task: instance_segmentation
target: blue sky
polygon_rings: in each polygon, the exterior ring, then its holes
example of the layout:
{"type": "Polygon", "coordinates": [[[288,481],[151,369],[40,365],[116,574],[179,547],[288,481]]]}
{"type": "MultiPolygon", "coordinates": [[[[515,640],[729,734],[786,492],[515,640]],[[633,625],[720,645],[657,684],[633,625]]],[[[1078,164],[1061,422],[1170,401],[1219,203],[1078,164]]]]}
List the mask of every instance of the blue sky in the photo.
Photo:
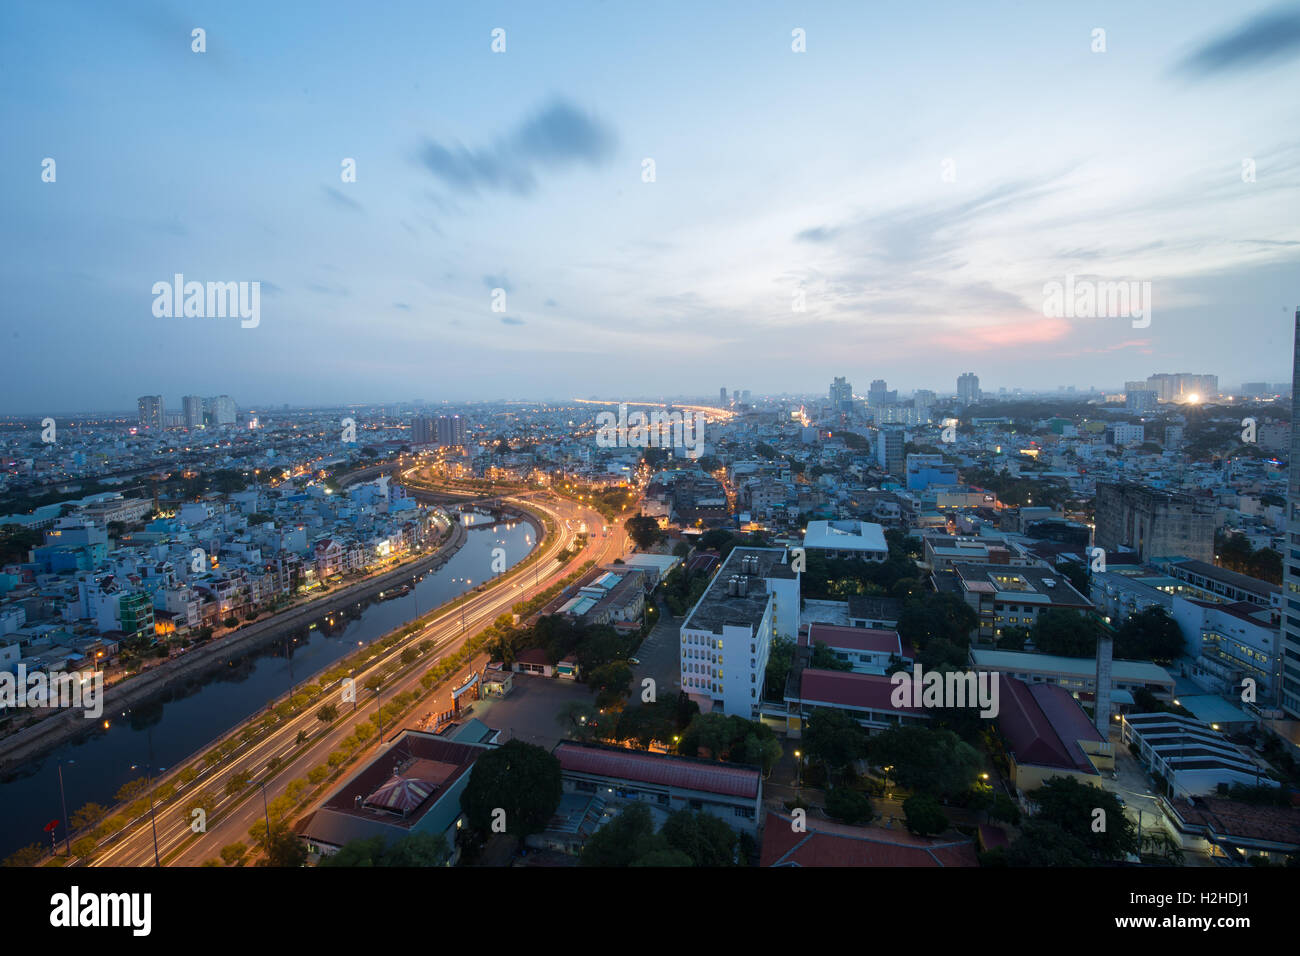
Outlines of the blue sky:
{"type": "Polygon", "coordinates": [[[75,3],[55,1],[0,9],[2,256],[6,374],[0,381],[0,412],[37,414],[131,406],[138,394],[232,394],[241,404],[716,394],[719,385],[763,392],[823,390],[832,376],[952,391],[958,373],[975,369],[986,387],[1116,386],[1156,371],[1217,372],[1223,384],[1289,379],[1293,312],[1300,303],[1300,7],[1206,3],[973,4],[619,3],[75,3]],[[1152,282],[1152,323],[1045,318],[1042,286],[1070,275],[1152,282]],[[261,281],[261,322],[153,316],[151,287],[179,272],[194,281],[261,281]],[[206,30],[207,53],[191,53],[192,28],[206,30]],[[356,159],[357,182],[340,181],[342,159],[356,159]],[[43,158],[56,159],[56,182],[41,182],[43,158]],[[492,312],[492,289],[506,289],[506,312],[492,312]],[[791,51],[793,29],[806,31],[806,53],[791,51]],[[1092,53],[1094,28],[1106,30],[1106,52],[1092,53]],[[490,49],[496,27],[506,30],[505,53],[490,49]],[[1241,181],[1245,158],[1255,161],[1256,181],[1241,181]],[[644,159],[655,160],[655,182],[642,181],[644,159]]]}

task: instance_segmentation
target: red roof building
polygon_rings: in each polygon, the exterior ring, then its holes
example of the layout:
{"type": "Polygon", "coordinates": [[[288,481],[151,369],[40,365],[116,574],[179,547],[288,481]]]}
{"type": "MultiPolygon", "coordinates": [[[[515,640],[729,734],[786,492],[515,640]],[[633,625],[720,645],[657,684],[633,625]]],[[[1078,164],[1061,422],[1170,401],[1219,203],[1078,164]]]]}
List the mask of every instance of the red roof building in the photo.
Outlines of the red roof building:
{"type": "Polygon", "coordinates": [[[767,867],[974,867],[979,865],[974,845],[969,838],[926,838],[913,835],[904,830],[875,827],[855,827],[819,819],[806,820],[806,832],[795,831],[790,816],[769,812],[765,818],[760,866],[767,867]]]}

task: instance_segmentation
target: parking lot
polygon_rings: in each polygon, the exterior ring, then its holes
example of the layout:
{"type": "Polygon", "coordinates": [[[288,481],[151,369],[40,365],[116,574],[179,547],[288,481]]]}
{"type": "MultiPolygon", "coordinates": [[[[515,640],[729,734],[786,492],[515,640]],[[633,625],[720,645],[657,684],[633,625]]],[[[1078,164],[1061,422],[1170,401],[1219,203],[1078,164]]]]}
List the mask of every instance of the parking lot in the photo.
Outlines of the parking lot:
{"type": "Polygon", "coordinates": [[[594,698],[585,685],[564,679],[515,674],[512,692],[504,699],[489,698],[475,702],[470,715],[494,729],[503,731],[502,740],[518,739],[541,746],[550,751],[564,736],[564,729],[557,720],[557,715],[566,704],[575,700],[590,703],[594,698]]]}
{"type": "Polygon", "coordinates": [[[661,604],[659,620],[634,655],[641,663],[633,666],[633,702],[639,702],[643,678],[649,677],[655,681],[657,697],[676,695],[680,688],[680,662],[679,647],[681,618],[674,618],[666,605],[661,604]]]}

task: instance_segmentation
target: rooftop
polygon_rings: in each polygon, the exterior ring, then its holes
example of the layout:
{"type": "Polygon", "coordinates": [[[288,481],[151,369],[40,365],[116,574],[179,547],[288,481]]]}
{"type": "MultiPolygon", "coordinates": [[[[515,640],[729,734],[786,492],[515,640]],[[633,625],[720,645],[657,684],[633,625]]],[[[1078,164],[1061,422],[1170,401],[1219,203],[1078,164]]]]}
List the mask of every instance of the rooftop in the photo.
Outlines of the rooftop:
{"type": "Polygon", "coordinates": [[[759,793],[761,772],[757,767],[678,756],[567,741],[561,741],[553,751],[564,773],[580,773],[728,796],[756,799],[759,793]]]}
{"type": "MultiPolygon", "coordinates": [[[[1062,674],[1074,677],[1095,677],[1097,663],[1093,657],[1077,658],[1026,652],[971,648],[970,653],[971,662],[977,668],[1013,672],[1062,674]]],[[[1112,662],[1112,678],[1119,680],[1172,685],[1174,680],[1165,669],[1151,662],[1122,660],[1117,659],[1112,662]]]]}
{"type": "Polygon", "coordinates": [[[765,821],[760,863],[764,867],[784,866],[853,867],[918,867],[977,866],[978,862],[972,841],[967,838],[925,838],[912,835],[901,829],[888,829],[877,827],[854,827],[823,819],[808,820],[806,833],[795,831],[790,817],[769,811],[765,821]]]}
{"type": "Polygon", "coordinates": [[[804,537],[804,547],[834,550],[856,550],[880,552],[887,552],[888,548],[882,525],[861,521],[819,521],[809,521],[804,537]]]}

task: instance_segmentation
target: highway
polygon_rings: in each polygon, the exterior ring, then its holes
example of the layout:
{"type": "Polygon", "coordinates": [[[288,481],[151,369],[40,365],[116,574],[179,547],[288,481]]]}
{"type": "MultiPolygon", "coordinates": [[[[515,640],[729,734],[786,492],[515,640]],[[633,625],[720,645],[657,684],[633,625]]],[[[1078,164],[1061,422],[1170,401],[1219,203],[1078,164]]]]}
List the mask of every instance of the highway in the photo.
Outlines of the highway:
{"type": "MultiPolygon", "coordinates": [[[[427,626],[378,655],[355,675],[357,705],[339,704],[339,717],[328,726],[315,716],[328,698],[314,703],[295,716],[281,722],[188,785],[178,787],[176,796],[155,812],[153,822],[148,814],[117,836],[93,860],[95,866],[150,866],[155,864],[154,826],[156,822],[158,858],[166,865],[196,865],[218,856],[222,847],[239,841],[250,846],[249,827],[264,821],[264,803],[283,795],[288,784],[322,763],[359,722],[370,719],[376,711],[375,695],[363,687],[366,676],[400,660],[401,651],[431,639],[433,647],[379,690],[383,702],[407,690],[422,695],[404,725],[431,710],[431,702],[446,697],[465,675],[457,673],[430,692],[424,692],[419,679],[442,657],[459,649],[468,639],[518,603],[540,593],[590,560],[602,565],[622,555],[623,530],[611,528],[608,536],[600,533],[605,520],[593,510],[567,499],[533,495],[500,499],[517,507],[527,505],[550,516],[560,532],[544,543],[542,557],[532,566],[508,571],[476,593],[464,604],[439,613],[427,626]],[[167,859],[195,835],[184,809],[199,793],[209,797],[213,807],[208,816],[206,832],[167,859]],[[226,781],[241,770],[251,775],[252,783],[237,795],[226,796],[226,781]],[[570,547],[584,528],[591,530],[583,549],[561,566],[556,559],[560,552],[570,547]],[[273,774],[266,770],[268,762],[278,757],[282,762],[273,774]],[[304,746],[295,743],[300,730],[310,735],[304,746]]],[[[346,773],[373,757],[380,743],[372,741],[346,773]]],[[[385,727],[382,737],[390,738],[393,732],[385,727]]]]}

